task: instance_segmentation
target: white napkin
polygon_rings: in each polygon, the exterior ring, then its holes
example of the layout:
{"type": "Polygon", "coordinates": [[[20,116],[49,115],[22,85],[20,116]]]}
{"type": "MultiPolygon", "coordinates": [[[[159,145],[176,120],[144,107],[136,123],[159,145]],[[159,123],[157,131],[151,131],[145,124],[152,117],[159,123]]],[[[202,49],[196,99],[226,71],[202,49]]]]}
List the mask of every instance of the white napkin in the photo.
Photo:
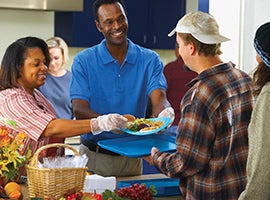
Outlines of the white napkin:
{"type": "Polygon", "coordinates": [[[105,177],[98,175],[90,175],[86,176],[84,187],[84,192],[90,192],[92,193],[96,191],[96,193],[100,194],[106,190],[107,189],[114,191],[116,187],[116,177],[113,176],[109,177],[105,177]]]}

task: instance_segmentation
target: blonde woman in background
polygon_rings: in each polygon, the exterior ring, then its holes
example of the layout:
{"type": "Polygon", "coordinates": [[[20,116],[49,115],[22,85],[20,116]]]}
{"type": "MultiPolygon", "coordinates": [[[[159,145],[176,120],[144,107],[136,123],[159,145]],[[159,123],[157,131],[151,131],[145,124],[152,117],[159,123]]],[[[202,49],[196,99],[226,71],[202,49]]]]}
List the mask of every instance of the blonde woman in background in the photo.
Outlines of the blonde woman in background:
{"type": "Polygon", "coordinates": [[[73,115],[71,105],[69,88],[71,77],[72,76],[70,71],[65,68],[67,64],[69,59],[68,47],[66,43],[62,38],[58,37],[52,37],[48,39],[47,38],[46,42],[49,48],[50,58],[51,56],[51,61],[48,68],[48,74],[44,85],[42,85],[39,89],[42,93],[52,104],[55,110],[57,117],[67,119],[73,119],[73,115]]]}
{"type": "MultiPolygon", "coordinates": [[[[57,118],[69,119],[73,119],[73,115],[70,98],[70,92],[69,87],[72,75],[70,71],[65,68],[67,63],[68,63],[69,57],[68,47],[66,43],[62,38],[58,37],[52,37],[48,39],[47,38],[46,42],[48,46],[51,59],[50,63],[48,67],[48,73],[46,79],[45,84],[39,87],[40,92],[50,101],[54,108],[57,118]]],[[[50,138],[50,143],[64,143],[65,138],[50,138]]]]}

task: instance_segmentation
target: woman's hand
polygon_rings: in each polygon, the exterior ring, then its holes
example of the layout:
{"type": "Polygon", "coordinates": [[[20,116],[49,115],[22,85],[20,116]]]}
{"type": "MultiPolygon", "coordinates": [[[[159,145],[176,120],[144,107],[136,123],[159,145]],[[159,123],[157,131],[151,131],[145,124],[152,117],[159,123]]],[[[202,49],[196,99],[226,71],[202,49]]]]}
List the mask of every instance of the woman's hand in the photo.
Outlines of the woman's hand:
{"type": "Polygon", "coordinates": [[[104,131],[108,131],[119,130],[122,128],[126,128],[128,119],[119,114],[109,114],[107,115],[102,115],[96,118],[91,119],[90,123],[92,132],[95,135],[100,133],[104,131]]]}

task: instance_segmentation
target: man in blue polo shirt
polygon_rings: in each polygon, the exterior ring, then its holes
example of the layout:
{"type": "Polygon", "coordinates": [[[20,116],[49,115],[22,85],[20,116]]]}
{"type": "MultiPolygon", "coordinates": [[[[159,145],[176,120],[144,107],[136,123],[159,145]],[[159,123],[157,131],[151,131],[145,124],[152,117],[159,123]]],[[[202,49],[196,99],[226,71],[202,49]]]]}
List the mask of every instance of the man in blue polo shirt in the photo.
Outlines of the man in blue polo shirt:
{"type": "MultiPolygon", "coordinates": [[[[125,6],[122,0],[96,0],[93,5],[93,12],[97,29],[103,34],[105,39],[99,44],[84,50],[76,55],[72,66],[71,97],[74,114],[77,119],[93,118],[103,114],[113,113],[126,114],[131,114],[138,118],[145,118],[148,97],[150,97],[153,105],[152,112],[152,117],[165,116],[174,118],[174,112],[167,100],[165,91],[167,86],[165,78],[163,74],[163,65],[157,53],[148,49],[140,47],[127,38],[128,24],[125,10],[125,6]]],[[[99,175],[106,176],[123,176],[140,175],[142,172],[142,160],[138,158],[128,158],[98,147],[97,142],[100,140],[121,137],[125,137],[127,133],[115,134],[111,132],[105,132],[96,136],[95,133],[82,135],[81,140],[80,152],[87,154],[89,158],[88,169],[99,175]]]]}

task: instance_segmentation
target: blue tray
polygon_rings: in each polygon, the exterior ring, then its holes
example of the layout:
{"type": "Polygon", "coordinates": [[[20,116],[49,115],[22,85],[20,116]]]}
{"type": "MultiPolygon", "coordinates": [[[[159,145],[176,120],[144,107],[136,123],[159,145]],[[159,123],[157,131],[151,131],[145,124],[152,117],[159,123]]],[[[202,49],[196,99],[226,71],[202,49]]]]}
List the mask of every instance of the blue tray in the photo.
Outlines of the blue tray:
{"type": "Polygon", "coordinates": [[[147,187],[149,187],[152,185],[154,185],[157,192],[157,194],[153,196],[176,196],[181,195],[181,193],[179,187],[179,179],[167,178],[161,178],[159,179],[153,179],[137,180],[119,181],[117,186],[118,188],[119,189],[123,187],[128,187],[136,183],[142,184],[142,183],[146,184],[147,187]]]}
{"type": "Polygon", "coordinates": [[[129,136],[121,138],[109,139],[103,140],[98,142],[98,145],[105,149],[109,150],[116,153],[129,157],[142,157],[150,155],[152,147],[156,147],[162,152],[172,152],[176,150],[175,138],[171,137],[167,135],[159,134],[151,134],[153,135],[139,136],[129,135],[129,136]]]}

